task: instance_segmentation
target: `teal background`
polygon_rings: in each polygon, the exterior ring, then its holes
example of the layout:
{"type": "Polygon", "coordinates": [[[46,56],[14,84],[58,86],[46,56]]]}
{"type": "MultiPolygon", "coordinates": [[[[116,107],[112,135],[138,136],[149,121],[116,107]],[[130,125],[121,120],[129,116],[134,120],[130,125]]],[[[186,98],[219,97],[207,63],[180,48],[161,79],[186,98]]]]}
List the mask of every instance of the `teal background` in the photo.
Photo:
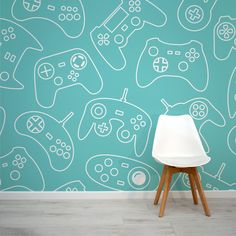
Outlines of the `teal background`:
{"type": "MultiPolygon", "coordinates": [[[[147,24],[140,30],[134,32],[125,48],[122,49],[127,61],[125,68],[119,71],[113,69],[104,61],[95,48],[90,37],[90,33],[95,27],[100,25],[114,10],[119,5],[120,1],[101,0],[97,1],[87,0],[82,1],[85,13],[85,27],[83,33],[78,38],[70,38],[56,25],[46,19],[35,19],[23,21],[19,21],[13,18],[11,11],[14,0],[0,0],[0,18],[8,19],[27,29],[40,43],[43,47],[42,51],[27,50],[21,59],[15,74],[16,79],[24,85],[23,89],[16,90],[1,88],[1,100],[0,105],[5,109],[6,119],[1,136],[1,157],[7,154],[15,147],[24,147],[40,169],[44,180],[45,184],[34,183],[34,176],[29,177],[26,183],[17,187],[9,181],[8,172],[0,173],[1,181],[10,187],[4,190],[0,184],[0,190],[22,191],[26,190],[45,191],[54,191],[70,182],[69,188],[63,188],[58,190],[101,191],[109,191],[111,186],[103,186],[89,178],[86,171],[86,163],[92,156],[104,154],[114,156],[119,156],[134,160],[134,165],[139,165],[137,161],[141,162],[154,168],[160,175],[162,167],[152,159],[151,152],[156,124],[159,115],[167,112],[161,101],[162,97],[170,104],[184,103],[192,99],[202,97],[210,101],[219,111],[225,119],[225,124],[222,128],[207,121],[201,129],[201,133],[209,147],[208,155],[212,157],[211,162],[199,170],[203,180],[204,188],[209,190],[216,189],[225,190],[236,189],[236,155],[230,149],[227,143],[227,137],[231,129],[235,127],[236,117],[230,118],[227,106],[227,95],[228,85],[233,71],[236,65],[236,54],[234,49],[227,60],[218,60],[213,53],[213,37],[214,27],[221,16],[227,16],[236,17],[236,0],[218,0],[213,8],[211,22],[201,31],[189,31],[182,27],[177,18],[177,10],[181,1],[152,0],[152,3],[159,7],[167,16],[167,23],[161,27],[157,27],[147,24]],[[202,43],[209,67],[209,83],[205,91],[201,92],[196,91],[184,80],[173,77],[163,78],[146,88],[139,88],[136,82],[136,69],[139,57],[143,50],[147,40],[158,36],[162,41],[177,44],[181,44],[196,40],[202,43]],[[118,141],[116,131],[120,126],[118,122],[114,122],[111,134],[106,137],[100,137],[92,131],[84,140],[79,140],[77,134],[79,125],[87,103],[94,99],[103,98],[120,99],[125,88],[128,88],[127,101],[135,105],[146,112],[152,120],[152,125],[147,147],[143,155],[139,157],[135,155],[133,142],[125,144],[118,141]],[[58,91],[54,106],[47,108],[41,107],[36,101],[34,89],[34,68],[37,61],[51,55],[69,50],[74,48],[81,48],[88,53],[99,71],[103,82],[103,88],[98,94],[92,95],[78,85],[58,91]],[[29,111],[37,111],[45,113],[59,121],[72,111],[74,115],[66,122],[65,127],[74,143],[74,159],[70,166],[64,171],[56,171],[50,166],[48,157],[42,147],[34,140],[15,131],[14,121],[22,114],[29,111]]],[[[179,176],[174,179],[172,189],[179,190],[188,190],[188,182],[184,176],[179,176]]],[[[153,185],[158,184],[158,180],[152,174],[149,186],[139,190],[153,190],[153,185]]],[[[19,38],[13,46],[16,51],[24,42],[24,38],[19,38]]],[[[124,189],[117,190],[136,191],[131,186],[126,185],[124,189]]],[[[119,167],[120,163],[114,157],[114,166],[119,167]]],[[[126,179],[127,172],[123,173],[122,179],[126,179]]],[[[193,79],[199,80],[197,72],[193,79]]],[[[1,54],[0,67],[4,60],[1,54]]],[[[232,145],[236,145],[235,138],[232,145]]],[[[182,113],[181,108],[177,113],[182,113]]],[[[129,113],[129,107],[125,112],[129,113]]],[[[23,172],[28,170],[23,168],[23,172]]]]}

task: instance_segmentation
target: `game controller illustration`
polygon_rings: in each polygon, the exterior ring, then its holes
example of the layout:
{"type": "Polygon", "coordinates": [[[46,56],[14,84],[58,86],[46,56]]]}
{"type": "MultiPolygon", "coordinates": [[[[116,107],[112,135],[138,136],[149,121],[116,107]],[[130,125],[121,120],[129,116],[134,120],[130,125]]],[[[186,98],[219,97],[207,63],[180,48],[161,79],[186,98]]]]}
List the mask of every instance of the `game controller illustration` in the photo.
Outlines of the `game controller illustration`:
{"type": "Polygon", "coordinates": [[[159,8],[148,0],[121,0],[120,4],[108,17],[100,26],[97,26],[91,31],[90,36],[93,43],[96,49],[101,56],[110,67],[115,70],[122,70],[126,65],[126,59],[122,49],[128,44],[129,37],[137,30],[141,30],[146,23],[156,27],[161,27],[165,25],[167,20],[166,14],[159,8]]]}
{"type": "Polygon", "coordinates": [[[191,2],[188,0],[182,0],[182,1],[179,6],[177,12],[177,16],[178,20],[182,27],[190,31],[199,31],[205,28],[210,22],[212,15],[212,11],[217,1],[218,0],[192,0],[191,2]]]}
{"type": "Polygon", "coordinates": [[[98,136],[103,137],[107,136],[111,133],[113,126],[113,121],[117,121],[121,124],[116,133],[117,139],[121,142],[126,144],[127,143],[133,142],[134,146],[135,155],[139,157],[143,155],[146,149],[148,143],[150,131],[152,126],[152,122],[148,114],[143,110],[135,105],[130,103],[126,100],[128,89],[125,89],[123,95],[121,99],[105,98],[98,98],[91,101],[87,103],[78,128],[78,138],[83,141],[93,130],[98,136]]]}
{"type": "Polygon", "coordinates": [[[230,151],[235,155],[236,155],[236,126],[234,126],[229,132],[227,138],[227,143],[230,151]]]}
{"type": "Polygon", "coordinates": [[[225,60],[229,58],[233,50],[235,51],[236,49],[236,18],[232,18],[229,16],[221,16],[218,21],[214,28],[213,39],[213,52],[215,57],[219,60],[225,60]]]}
{"type": "Polygon", "coordinates": [[[35,19],[46,20],[51,22],[61,29],[66,36],[70,38],[76,38],[80,36],[83,32],[85,24],[85,14],[83,5],[81,0],[60,1],[42,0],[15,0],[12,6],[11,12],[13,17],[14,18],[19,21],[23,21],[35,19]]]}
{"type": "Polygon", "coordinates": [[[69,192],[86,191],[86,189],[83,183],[79,180],[76,180],[69,182],[61,186],[54,190],[57,191],[64,191],[69,192]]]}
{"type": "MultiPolygon", "coordinates": [[[[223,180],[221,176],[226,166],[226,164],[224,163],[222,163],[219,169],[216,174],[217,175],[212,175],[206,172],[203,167],[200,167],[198,168],[204,190],[211,190],[215,191],[220,190],[236,190],[236,183],[231,183],[231,184],[223,180]]],[[[189,180],[188,174],[183,174],[179,175],[177,182],[176,180],[176,185],[182,184],[189,189],[191,188],[189,180]]]]}
{"type": "Polygon", "coordinates": [[[166,77],[182,79],[189,83],[192,88],[199,92],[205,91],[208,85],[209,78],[209,74],[208,63],[204,52],[202,43],[192,40],[184,44],[176,44],[164,42],[157,38],[152,38],[147,40],[146,44],[138,60],[136,71],[136,81],[137,85],[141,88],[145,88],[149,86],[161,78],[165,78],[166,77]]]}
{"type": "Polygon", "coordinates": [[[30,191],[43,191],[45,186],[44,178],[40,169],[37,164],[29,154],[25,148],[17,146],[13,148],[9,153],[3,156],[0,156],[0,191],[8,190],[15,188],[23,188],[30,191]]]}
{"type": "Polygon", "coordinates": [[[232,120],[236,115],[236,67],[235,67],[231,75],[228,86],[227,97],[227,104],[229,116],[232,120]]]}
{"type": "Polygon", "coordinates": [[[30,111],[22,114],[16,118],[14,125],[16,132],[22,135],[29,137],[35,141],[43,148],[47,155],[51,168],[56,171],[64,171],[69,168],[73,160],[74,156],[74,146],[71,138],[68,132],[65,127],[65,123],[75,114],[73,112],[69,113],[63,120],[59,121],[53,117],[45,113],[37,111],[30,111]]]}
{"type": "Polygon", "coordinates": [[[1,63],[0,72],[0,88],[9,89],[23,89],[24,87],[15,77],[15,73],[26,51],[30,50],[41,51],[43,50],[43,48],[37,39],[28,31],[20,25],[9,20],[8,19],[0,18],[0,46],[1,50],[0,59],[1,63]]]}
{"type": "Polygon", "coordinates": [[[165,107],[166,109],[165,115],[166,114],[170,115],[174,115],[189,114],[194,120],[195,124],[204,143],[206,153],[207,153],[211,150],[210,149],[205,138],[204,137],[201,133],[201,130],[205,124],[209,122],[219,127],[224,127],[226,123],[225,119],[218,109],[208,100],[206,98],[201,97],[197,98],[194,98],[182,103],[178,103],[173,105],[168,104],[165,99],[161,99],[161,101],[165,107]]]}
{"type": "Polygon", "coordinates": [[[0,107],[0,135],[1,135],[5,124],[6,118],[6,114],[5,110],[1,105],[0,107]]]}
{"type": "Polygon", "coordinates": [[[90,57],[87,52],[79,48],[75,48],[70,50],[62,52],[45,57],[41,59],[36,63],[34,71],[35,87],[35,94],[37,103],[44,108],[48,108],[53,106],[58,92],[62,90],[72,86],[79,85],[85,89],[88,93],[92,95],[96,94],[100,92],[103,86],[103,81],[98,70],[90,57]]]}
{"type": "Polygon", "coordinates": [[[113,190],[128,191],[132,189],[137,191],[144,190],[155,190],[158,185],[160,176],[158,172],[152,167],[142,162],[134,160],[129,158],[116,155],[104,154],[96,155],[88,159],[86,163],[86,172],[88,177],[93,181],[105,187],[113,190]]]}

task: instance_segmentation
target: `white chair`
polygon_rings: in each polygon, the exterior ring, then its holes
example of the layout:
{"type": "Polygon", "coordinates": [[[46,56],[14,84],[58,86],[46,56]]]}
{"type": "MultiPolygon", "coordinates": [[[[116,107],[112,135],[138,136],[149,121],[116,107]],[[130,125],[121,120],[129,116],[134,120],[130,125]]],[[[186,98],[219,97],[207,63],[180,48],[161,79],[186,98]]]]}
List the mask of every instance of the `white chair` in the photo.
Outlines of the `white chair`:
{"type": "Polygon", "coordinates": [[[165,186],[161,204],[159,216],[162,217],[164,214],[167,198],[170,187],[173,174],[183,172],[188,174],[193,198],[194,204],[198,204],[198,200],[195,185],[196,184],[198,191],[206,216],[210,216],[210,212],[197,169],[198,166],[202,166],[210,161],[210,157],[207,156],[202,145],[201,140],[192,118],[190,115],[169,116],[170,115],[160,115],[158,121],[153,145],[152,154],[155,160],[156,160],[164,165],[162,174],[153,205],[157,205],[164,185],[165,183],[165,186]]]}

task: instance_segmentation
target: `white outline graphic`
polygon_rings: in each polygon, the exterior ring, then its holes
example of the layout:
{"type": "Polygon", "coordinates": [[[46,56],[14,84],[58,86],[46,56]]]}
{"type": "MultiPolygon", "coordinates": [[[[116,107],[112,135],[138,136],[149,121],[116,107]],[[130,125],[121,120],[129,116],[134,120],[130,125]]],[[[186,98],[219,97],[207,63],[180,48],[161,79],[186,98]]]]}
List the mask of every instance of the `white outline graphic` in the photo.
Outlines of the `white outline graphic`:
{"type": "Polygon", "coordinates": [[[17,147],[13,147],[11,151],[3,156],[0,156],[0,174],[1,172],[0,181],[0,192],[19,187],[26,189],[30,191],[43,191],[45,187],[45,181],[42,173],[39,167],[32,157],[29,154],[25,148],[20,146],[15,146],[17,147]],[[6,176],[4,172],[4,168],[7,168],[5,172],[9,172],[9,176],[6,176]],[[6,187],[3,185],[6,180],[8,185],[12,185],[6,187]],[[24,175],[24,168],[27,168],[26,175],[24,175]],[[42,188],[38,188],[38,184],[41,184],[42,188]],[[5,179],[9,177],[9,180],[5,179]],[[37,186],[36,188],[33,187],[37,186]],[[6,160],[3,159],[6,158],[6,160]]]}
{"type": "Polygon", "coordinates": [[[86,104],[81,120],[78,127],[78,136],[79,140],[85,140],[92,130],[100,137],[105,137],[109,135],[112,131],[112,121],[115,120],[120,122],[121,124],[116,133],[118,141],[125,144],[133,141],[134,147],[135,155],[139,157],[143,155],[146,150],[152,125],[151,119],[147,113],[142,109],[135,105],[130,103],[126,99],[129,90],[125,87],[123,95],[121,99],[107,98],[97,98],[90,101],[86,104]],[[143,147],[136,139],[139,139],[139,135],[142,135],[142,139],[145,140],[143,147]],[[94,112],[94,107],[96,108],[94,112]],[[108,110],[107,112],[106,107],[108,110]]]}
{"type": "Polygon", "coordinates": [[[15,73],[19,65],[22,58],[27,50],[30,49],[36,51],[43,51],[43,48],[39,41],[27,30],[23,27],[16,23],[10,20],[4,18],[0,18],[1,26],[1,36],[0,40],[1,50],[2,60],[1,58],[2,67],[0,73],[0,77],[2,77],[3,73],[8,77],[4,79],[0,78],[0,88],[12,90],[24,89],[24,85],[19,82],[15,77],[15,73]],[[19,44],[15,43],[15,47],[11,46],[10,48],[4,49],[4,45],[6,45],[9,40],[19,40],[16,38],[23,38],[25,39],[19,44]],[[18,50],[21,48],[23,43],[22,42],[28,42],[29,40],[30,38],[32,42],[32,46],[28,46],[27,48],[26,44],[19,54],[18,50]],[[8,69],[9,65],[12,67],[11,71],[4,71],[4,67],[8,69]],[[4,66],[4,62],[11,63],[7,66],[4,66]],[[17,34],[23,34],[23,32],[25,36],[20,36],[17,34]],[[2,27],[6,27],[8,29],[2,29],[2,27]],[[10,32],[9,36],[6,34],[10,32]]]}
{"type": "Polygon", "coordinates": [[[82,182],[83,181],[78,180],[74,180],[62,185],[53,191],[64,191],[69,192],[86,191],[86,187],[85,186],[82,182]],[[82,187],[82,191],[81,189],[82,187]]]}
{"type": "Polygon", "coordinates": [[[180,24],[184,29],[191,31],[200,31],[206,28],[209,24],[211,20],[212,15],[212,11],[217,1],[218,0],[206,0],[208,1],[202,0],[192,0],[191,2],[188,0],[182,0],[182,1],[179,6],[177,12],[177,17],[180,24]],[[190,12],[192,18],[194,19],[189,19],[188,20],[187,15],[189,11],[193,11],[194,12],[190,12]],[[197,18],[201,16],[201,19],[197,18]]]}
{"type": "Polygon", "coordinates": [[[87,160],[85,169],[88,177],[93,181],[100,185],[113,190],[123,191],[128,190],[127,187],[131,187],[134,190],[138,191],[146,189],[147,190],[155,190],[158,184],[160,177],[158,172],[154,168],[149,165],[139,161],[126,157],[117,155],[105,154],[100,154],[91,157],[87,160]],[[114,165],[114,161],[117,161],[118,166],[114,165]],[[105,162],[108,160],[109,161],[109,165],[105,162]],[[97,166],[100,168],[98,172],[97,166]],[[99,176],[95,175],[99,174],[99,176]]]}
{"type": "Polygon", "coordinates": [[[103,88],[103,80],[96,66],[93,61],[89,55],[85,50],[78,48],[75,48],[61,52],[39,59],[36,63],[34,69],[34,83],[35,97],[38,105],[44,108],[49,108],[54,106],[58,91],[74,86],[79,85],[89,93],[89,94],[94,95],[98,94],[103,88]],[[85,77],[81,82],[80,77],[85,77]],[[44,102],[42,102],[42,98],[45,98],[44,102]],[[96,84],[96,88],[94,88],[94,84],[96,84]],[[44,96],[46,92],[47,96],[44,96]],[[42,72],[41,67],[43,70],[42,72]]]}
{"type": "Polygon", "coordinates": [[[173,105],[168,104],[165,99],[161,99],[161,101],[165,107],[167,111],[163,114],[169,114],[169,112],[171,113],[173,109],[179,114],[187,114],[191,115],[195,122],[195,124],[198,130],[201,137],[205,144],[207,150],[205,150],[207,154],[211,151],[208,144],[201,132],[202,129],[207,122],[209,122],[217,126],[218,127],[223,127],[227,124],[226,123],[225,119],[221,113],[210,101],[205,98],[201,97],[197,97],[184,102],[177,103],[173,105]],[[180,106],[184,108],[176,109],[180,106]],[[211,116],[211,118],[207,117],[211,116]]]}
{"type": "Polygon", "coordinates": [[[136,82],[139,88],[147,88],[155,82],[162,78],[168,77],[180,79],[185,80],[192,88],[198,92],[202,92],[206,90],[208,86],[209,78],[209,73],[208,62],[206,58],[202,43],[196,40],[192,40],[186,43],[181,44],[177,44],[165,42],[156,37],[147,40],[145,46],[140,55],[138,61],[136,68],[136,82]],[[175,65],[169,64],[169,61],[173,61],[173,57],[175,60],[175,65]],[[196,74],[198,80],[193,81],[196,77],[196,74]],[[203,81],[198,81],[200,77],[203,81]]]}
{"type": "Polygon", "coordinates": [[[0,106],[0,119],[1,117],[0,122],[1,122],[0,125],[0,137],[2,133],[5,125],[6,119],[6,112],[4,108],[5,107],[0,106]]]}
{"type": "Polygon", "coordinates": [[[15,131],[19,134],[30,138],[37,142],[43,149],[47,155],[51,168],[56,171],[61,172],[67,170],[72,163],[74,158],[74,145],[70,135],[64,126],[65,124],[75,113],[71,112],[62,120],[60,122],[53,117],[43,112],[35,111],[29,111],[23,113],[16,118],[14,125],[15,131]]]}
{"type": "Polygon", "coordinates": [[[213,53],[216,59],[220,60],[221,61],[225,60],[229,58],[232,52],[236,50],[236,18],[231,18],[231,16],[227,15],[225,16],[221,16],[216,24],[214,28],[213,35],[213,53]],[[221,51],[221,55],[219,55],[220,53],[221,51]]]}
{"type": "Polygon", "coordinates": [[[235,67],[232,73],[228,84],[227,97],[227,104],[229,116],[232,120],[236,115],[236,67],[235,67]]]}
{"type": "MultiPolygon", "coordinates": [[[[217,175],[212,175],[205,171],[204,172],[204,167],[199,167],[199,174],[202,180],[202,183],[205,190],[210,190],[217,191],[222,189],[222,184],[224,187],[223,189],[231,190],[235,190],[236,188],[236,183],[231,183],[231,184],[223,180],[222,180],[221,176],[226,166],[226,163],[222,162],[222,163],[219,169],[216,174],[217,175]]],[[[187,174],[179,174],[175,181],[171,187],[172,190],[173,188],[178,181],[181,181],[184,185],[185,186],[190,189],[191,188],[190,186],[189,179],[187,174]]]]}
{"type": "Polygon", "coordinates": [[[128,43],[129,38],[134,32],[143,28],[146,23],[155,27],[163,27],[167,21],[167,17],[165,13],[159,8],[148,0],[136,1],[128,0],[130,1],[124,0],[126,1],[121,0],[121,2],[119,5],[100,25],[95,27],[90,33],[90,37],[97,51],[106,63],[113,69],[117,71],[124,69],[126,65],[126,58],[122,50],[128,43]],[[142,16],[142,8],[147,12],[146,16],[142,16]],[[144,20],[143,18],[147,17],[156,16],[149,20],[144,20]],[[118,17],[122,17],[119,22],[117,24],[118,17]],[[116,23],[116,27],[112,26],[112,23],[116,23]],[[114,59],[119,60],[119,62],[114,62],[114,59]],[[112,41],[114,37],[114,45],[112,41]]]}
{"type": "MultiPolygon", "coordinates": [[[[23,0],[15,0],[12,6],[11,11],[12,17],[17,20],[22,22],[35,19],[49,21],[55,25],[60,28],[65,35],[70,38],[76,38],[80,37],[83,33],[85,26],[85,13],[83,5],[81,1],[82,0],[71,0],[69,5],[65,6],[65,5],[61,5],[61,1],[53,1],[53,2],[45,0],[38,0],[38,5],[34,7],[30,5],[24,6],[23,0]],[[70,29],[76,29],[76,32],[66,32],[70,29]],[[78,22],[82,21],[81,27],[78,22]],[[56,5],[50,5],[54,3],[56,5]],[[66,24],[63,26],[63,22],[66,24]],[[70,26],[74,23],[74,26],[70,26]],[[60,14],[57,12],[59,10],[60,14]],[[72,1],[74,1],[73,5],[72,1]]],[[[64,1],[66,5],[67,3],[66,2],[64,1]]]]}
{"type": "Polygon", "coordinates": [[[227,136],[227,144],[229,149],[232,153],[232,154],[236,155],[236,126],[233,126],[229,132],[227,136]],[[233,133],[234,135],[232,138],[233,133]],[[231,139],[231,143],[230,141],[231,139]]]}

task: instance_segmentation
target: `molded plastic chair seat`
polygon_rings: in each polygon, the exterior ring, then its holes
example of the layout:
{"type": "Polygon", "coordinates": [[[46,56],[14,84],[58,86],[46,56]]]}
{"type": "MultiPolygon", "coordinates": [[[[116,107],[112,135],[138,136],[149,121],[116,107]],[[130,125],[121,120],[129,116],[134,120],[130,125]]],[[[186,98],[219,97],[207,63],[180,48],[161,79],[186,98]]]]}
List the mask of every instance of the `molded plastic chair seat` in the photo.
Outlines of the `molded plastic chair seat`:
{"type": "Polygon", "coordinates": [[[171,166],[180,167],[195,167],[204,165],[208,163],[211,159],[210,157],[206,155],[207,156],[188,156],[184,157],[182,156],[178,157],[156,156],[154,159],[163,164],[171,166]]]}
{"type": "Polygon", "coordinates": [[[166,115],[160,115],[158,121],[153,145],[152,154],[153,158],[164,165],[162,174],[153,205],[157,205],[163,188],[165,186],[159,214],[161,218],[164,214],[168,193],[171,185],[172,175],[176,173],[187,173],[189,177],[189,181],[191,188],[194,204],[198,204],[196,186],[206,215],[210,217],[210,212],[198,172],[197,167],[205,164],[210,161],[210,157],[205,152],[199,135],[191,115],[170,116],[166,115]]]}

